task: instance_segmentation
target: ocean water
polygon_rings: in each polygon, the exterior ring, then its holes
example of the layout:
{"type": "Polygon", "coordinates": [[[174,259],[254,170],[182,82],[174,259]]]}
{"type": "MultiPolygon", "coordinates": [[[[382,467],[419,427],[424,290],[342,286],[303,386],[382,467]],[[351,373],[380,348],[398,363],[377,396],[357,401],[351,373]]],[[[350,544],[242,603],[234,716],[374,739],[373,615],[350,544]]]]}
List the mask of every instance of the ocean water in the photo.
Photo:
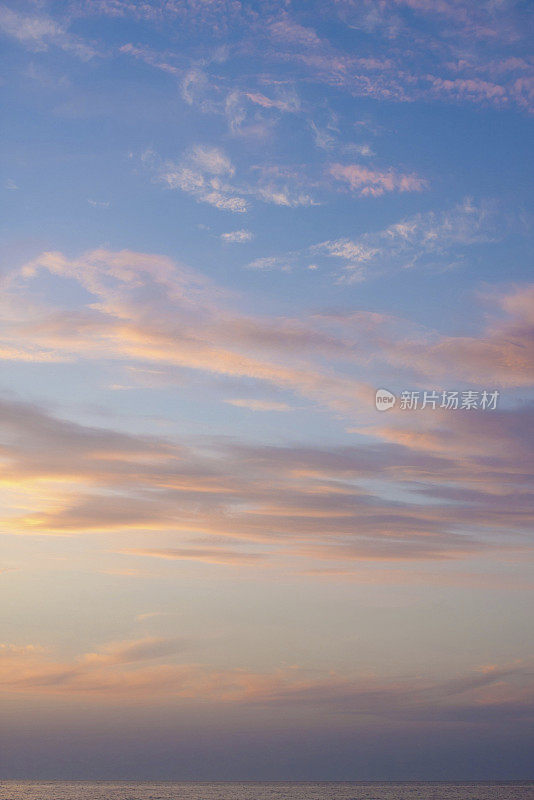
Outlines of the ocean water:
{"type": "Polygon", "coordinates": [[[0,800],[534,800],[534,781],[508,782],[461,782],[456,783],[434,782],[391,782],[295,783],[277,782],[273,783],[245,782],[115,782],[11,781],[0,781],[0,800]]]}

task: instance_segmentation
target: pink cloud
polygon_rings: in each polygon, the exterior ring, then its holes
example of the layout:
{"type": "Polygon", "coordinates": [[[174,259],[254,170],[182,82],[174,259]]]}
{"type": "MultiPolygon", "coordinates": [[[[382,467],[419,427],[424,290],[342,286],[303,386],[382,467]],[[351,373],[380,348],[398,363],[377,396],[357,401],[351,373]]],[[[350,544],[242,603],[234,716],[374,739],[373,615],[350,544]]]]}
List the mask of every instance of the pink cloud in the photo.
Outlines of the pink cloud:
{"type": "Polygon", "coordinates": [[[402,364],[427,377],[442,381],[448,376],[454,375],[457,379],[470,381],[478,386],[484,383],[501,386],[530,386],[534,377],[534,316],[532,312],[534,305],[534,286],[529,285],[518,287],[494,299],[498,309],[504,311],[506,316],[494,313],[481,336],[426,336],[425,340],[403,339],[392,340],[383,347],[386,357],[391,363],[402,364]]]}
{"type": "Polygon", "coordinates": [[[275,108],[281,111],[290,112],[298,111],[298,103],[296,99],[291,97],[286,99],[272,99],[258,92],[254,93],[250,92],[245,94],[251,102],[264,108],[275,108]]]}
{"type": "Polygon", "coordinates": [[[311,28],[305,27],[292,20],[289,16],[284,14],[282,19],[271,24],[269,30],[272,37],[277,41],[287,43],[294,46],[302,46],[308,48],[313,48],[318,46],[322,43],[315,31],[311,28]]]}
{"type": "Polygon", "coordinates": [[[486,100],[495,103],[500,104],[508,102],[508,95],[506,89],[500,85],[479,79],[469,78],[444,79],[430,75],[428,78],[432,86],[432,90],[438,94],[443,94],[458,100],[468,99],[481,100],[486,100]]]}
{"type": "Polygon", "coordinates": [[[404,174],[391,169],[385,171],[375,170],[357,164],[345,165],[337,163],[330,166],[330,173],[335,179],[348,183],[351,190],[359,192],[360,196],[371,196],[376,197],[388,192],[406,192],[421,191],[427,187],[428,181],[414,174],[404,174]]]}
{"type": "Polygon", "coordinates": [[[5,692],[68,697],[71,702],[76,698],[104,698],[106,703],[123,704],[142,698],[163,698],[175,706],[184,701],[206,704],[282,708],[286,710],[320,709],[322,716],[348,715],[368,727],[373,718],[405,724],[427,720],[450,723],[455,721],[489,722],[506,717],[511,722],[520,719],[525,700],[529,709],[532,689],[532,665],[530,660],[517,660],[512,663],[475,665],[448,678],[432,678],[424,674],[404,676],[334,669],[307,670],[298,663],[260,671],[234,666],[220,667],[207,663],[199,663],[172,656],[175,642],[163,640],[142,640],[106,644],[95,652],[83,653],[69,660],[59,660],[55,653],[43,653],[39,647],[16,648],[0,647],[0,681],[5,692]]]}

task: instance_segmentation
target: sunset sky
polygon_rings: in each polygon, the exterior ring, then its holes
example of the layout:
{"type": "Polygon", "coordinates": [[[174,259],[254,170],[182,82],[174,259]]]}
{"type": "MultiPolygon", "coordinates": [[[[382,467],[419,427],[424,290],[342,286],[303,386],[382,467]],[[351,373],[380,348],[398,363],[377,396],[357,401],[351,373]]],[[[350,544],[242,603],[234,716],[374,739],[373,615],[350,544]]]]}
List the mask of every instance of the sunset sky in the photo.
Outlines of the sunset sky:
{"type": "Polygon", "coordinates": [[[534,711],[532,479],[534,285],[532,279],[533,5],[527,0],[22,0],[1,5],[3,131],[0,377],[1,539],[0,776],[18,778],[364,779],[530,778],[534,711]],[[477,408],[441,408],[443,392],[475,393],[477,408]],[[375,410],[377,388],[397,394],[394,409],[375,410]],[[419,391],[418,408],[404,408],[399,396],[419,391]],[[480,408],[483,392],[496,392],[496,407],[480,408]],[[421,408],[424,392],[435,392],[439,402],[421,408]]]}

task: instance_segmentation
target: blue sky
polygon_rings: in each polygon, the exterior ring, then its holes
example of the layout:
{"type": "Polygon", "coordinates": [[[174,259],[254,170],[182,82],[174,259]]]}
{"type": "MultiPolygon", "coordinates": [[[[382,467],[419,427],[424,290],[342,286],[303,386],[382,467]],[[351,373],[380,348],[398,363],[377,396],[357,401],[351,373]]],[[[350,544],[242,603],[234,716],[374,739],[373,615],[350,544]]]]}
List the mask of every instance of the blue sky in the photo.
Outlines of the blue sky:
{"type": "Polygon", "coordinates": [[[3,599],[11,611],[0,646],[3,708],[10,722],[2,771],[6,777],[332,778],[527,778],[532,717],[531,552],[532,308],[532,6],[511,0],[330,0],[323,2],[212,0],[84,0],[63,3],[36,1],[0,5],[3,99],[1,396],[3,599]],[[477,408],[402,409],[404,391],[477,392],[477,408]],[[389,388],[398,398],[393,410],[376,411],[375,390],[389,388]],[[494,410],[480,407],[483,391],[500,393],[494,410]],[[132,724],[144,733],[124,746],[132,724]]]}

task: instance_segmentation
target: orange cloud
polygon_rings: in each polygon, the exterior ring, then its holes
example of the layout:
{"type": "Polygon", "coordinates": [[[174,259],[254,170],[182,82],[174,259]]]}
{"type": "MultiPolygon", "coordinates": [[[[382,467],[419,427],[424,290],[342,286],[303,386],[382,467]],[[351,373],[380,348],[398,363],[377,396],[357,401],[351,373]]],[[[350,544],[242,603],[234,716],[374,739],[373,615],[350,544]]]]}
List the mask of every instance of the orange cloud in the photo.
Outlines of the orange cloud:
{"type": "Polygon", "coordinates": [[[340,409],[355,408],[359,398],[372,392],[355,378],[341,376],[317,363],[315,355],[322,353],[348,352],[346,344],[336,341],[327,333],[300,321],[251,318],[224,308],[225,295],[206,280],[162,257],[124,251],[117,253],[98,250],[71,261],[59,253],[46,253],[11,276],[9,283],[10,322],[3,349],[7,357],[28,360],[60,360],[80,358],[176,366],[222,375],[250,378],[296,392],[314,401],[340,409]],[[66,279],[74,279],[94,297],[81,309],[65,311],[32,303],[32,281],[43,270],[66,279]]]}
{"type": "Polygon", "coordinates": [[[477,552],[513,554],[526,549],[522,534],[531,519],[524,427],[531,423],[529,411],[457,414],[453,429],[444,414],[426,415],[416,427],[397,417],[371,431],[382,443],[328,448],[219,444],[209,452],[151,437],[133,436],[59,420],[30,405],[3,403],[1,422],[5,474],[25,488],[25,514],[14,510],[2,520],[6,531],[21,534],[61,535],[121,531],[150,532],[151,544],[136,540],[135,555],[232,565],[248,570],[269,560],[275,568],[313,569],[323,562],[446,560],[464,558],[477,552]],[[226,547],[228,540],[245,544],[244,550],[226,547]],[[152,541],[156,531],[165,534],[166,543],[152,541]],[[394,499],[401,486],[404,497],[394,499]],[[377,482],[373,490],[367,482],[377,482]]]}
{"type": "Polygon", "coordinates": [[[459,716],[481,723],[506,714],[513,720],[515,710],[530,706],[532,695],[532,669],[528,662],[480,667],[445,681],[434,681],[422,677],[384,678],[332,671],[308,672],[296,665],[262,673],[236,668],[220,669],[210,665],[167,659],[177,646],[167,640],[141,640],[107,645],[99,651],[82,655],[69,662],[60,662],[36,649],[16,650],[0,649],[0,683],[3,691],[51,696],[64,695],[72,701],[78,697],[104,698],[107,703],[126,703],[163,700],[167,703],[178,704],[185,701],[213,705],[280,707],[293,710],[308,709],[335,716],[341,714],[364,720],[383,717],[404,721],[420,719],[452,720],[459,716]]]}
{"type": "Polygon", "coordinates": [[[265,559],[265,555],[260,553],[248,553],[225,549],[201,547],[203,548],[177,548],[155,549],[129,549],[120,551],[127,555],[135,555],[159,558],[166,560],[184,560],[204,562],[210,564],[236,566],[253,565],[258,562],[263,562],[265,559]]]}
{"type": "MultiPolygon", "coordinates": [[[[161,532],[166,542],[136,547],[190,560],[240,563],[243,569],[257,561],[236,553],[220,553],[221,538],[259,545],[244,551],[268,556],[275,547],[279,563],[299,559],[312,570],[322,561],[452,559],[479,552],[515,551],[531,514],[526,482],[529,476],[526,431],[531,423],[531,409],[448,415],[438,411],[409,417],[395,410],[374,423],[373,390],[361,380],[365,365],[382,362],[420,380],[449,381],[463,377],[494,384],[526,385],[532,344],[531,287],[515,287],[493,298],[494,312],[480,336],[452,337],[419,330],[416,337],[406,322],[378,314],[317,314],[301,320],[254,317],[232,310],[230,298],[203,278],[161,256],[97,250],[72,260],[57,253],[47,253],[8,276],[6,295],[10,301],[9,345],[14,351],[43,353],[50,357],[114,359],[135,370],[181,366],[213,374],[250,379],[301,395],[353,420],[352,429],[374,438],[343,447],[264,446],[211,443],[200,447],[159,437],[136,436],[62,420],[37,407],[12,401],[2,403],[0,479],[7,491],[20,493],[2,522],[13,533],[53,535],[122,531],[161,532]],[[61,279],[75,280],[87,298],[81,307],[58,310],[33,293],[33,280],[44,270],[61,279]],[[200,536],[211,538],[208,544],[195,541],[200,536]]],[[[288,406],[277,401],[221,399],[261,411],[288,406]]]]}

